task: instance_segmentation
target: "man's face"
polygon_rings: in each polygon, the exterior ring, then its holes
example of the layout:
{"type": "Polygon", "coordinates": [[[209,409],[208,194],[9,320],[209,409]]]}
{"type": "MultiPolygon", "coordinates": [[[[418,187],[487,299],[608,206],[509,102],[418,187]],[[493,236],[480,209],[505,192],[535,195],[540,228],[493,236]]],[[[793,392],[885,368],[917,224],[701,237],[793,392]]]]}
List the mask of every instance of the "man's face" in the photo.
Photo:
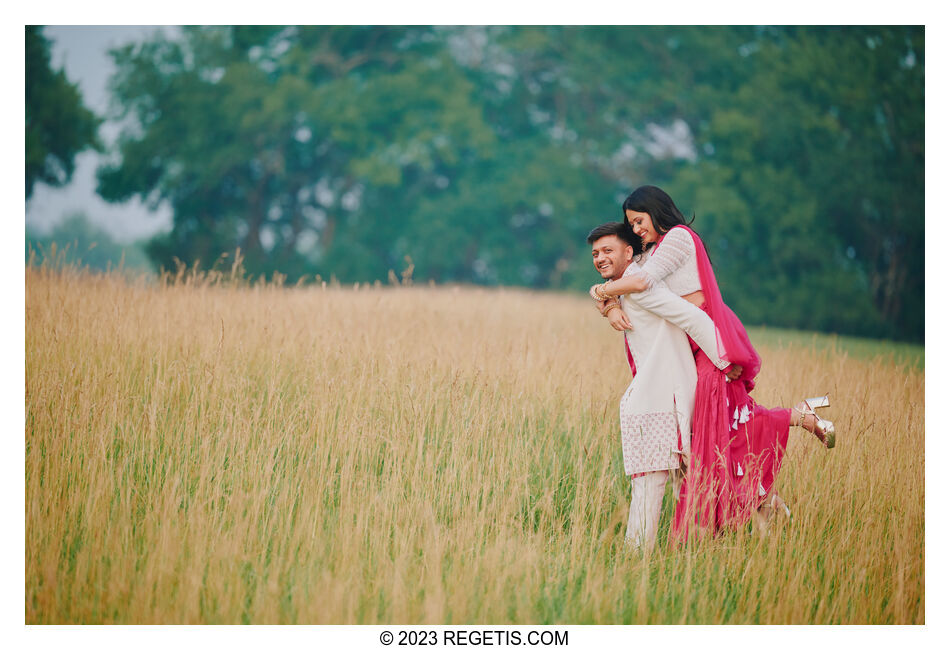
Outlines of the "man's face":
{"type": "Polygon", "coordinates": [[[633,248],[616,235],[609,235],[594,241],[592,246],[593,264],[603,278],[608,280],[620,277],[632,260],[633,254],[633,248]]]}

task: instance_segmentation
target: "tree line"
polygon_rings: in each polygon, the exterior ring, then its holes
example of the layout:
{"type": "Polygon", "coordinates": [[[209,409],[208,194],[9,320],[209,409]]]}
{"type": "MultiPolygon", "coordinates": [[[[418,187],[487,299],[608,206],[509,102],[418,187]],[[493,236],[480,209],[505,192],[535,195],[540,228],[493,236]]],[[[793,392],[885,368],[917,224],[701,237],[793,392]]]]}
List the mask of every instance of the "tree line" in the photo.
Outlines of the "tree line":
{"type": "MultiPolygon", "coordinates": [[[[192,27],[115,49],[111,90],[122,135],[98,171],[99,193],[111,202],[139,197],[155,205],[166,201],[173,209],[174,229],[147,244],[154,265],[208,264],[240,247],[250,273],[379,281],[411,262],[415,279],[570,290],[584,289],[595,281],[584,236],[594,225],[621,218],[621,199],[642,183],[658,185],[670,193],[706,243],[726,299],[745,322],[921,341],[924,333],[924,32],[922,27],[192,27]]],[[[28,43],[27,125],[30,129],[30,56],[28,43]]]]}

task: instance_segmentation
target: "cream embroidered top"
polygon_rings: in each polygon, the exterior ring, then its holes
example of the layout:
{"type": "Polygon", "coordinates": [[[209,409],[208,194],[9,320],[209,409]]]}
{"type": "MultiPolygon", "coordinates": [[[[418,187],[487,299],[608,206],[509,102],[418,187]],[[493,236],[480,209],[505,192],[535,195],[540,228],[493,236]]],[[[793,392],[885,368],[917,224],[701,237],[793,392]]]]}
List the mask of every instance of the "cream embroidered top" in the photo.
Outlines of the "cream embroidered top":
{"type": "Polygon", "coordinates": [[[639,272],[634,272],[647,280],[648,286],[652,287],[657,281],[663,281],[673,293],[683,296],[702,289],[698,271],[695,246],[692,236],[684,228],[673,228],[664,237],[660,244],[641,254],[642,265],[639,272]]]}

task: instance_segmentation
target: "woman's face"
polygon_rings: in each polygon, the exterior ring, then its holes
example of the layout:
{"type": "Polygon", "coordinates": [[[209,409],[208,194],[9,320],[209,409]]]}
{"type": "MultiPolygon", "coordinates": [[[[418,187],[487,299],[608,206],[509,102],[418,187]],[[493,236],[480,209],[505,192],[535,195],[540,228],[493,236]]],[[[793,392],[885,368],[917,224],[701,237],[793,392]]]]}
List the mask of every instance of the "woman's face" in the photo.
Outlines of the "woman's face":
{"type": "Polygon", "coordinates": [[[651,243],[656,243],[659,237],[649,213],[643,212],[637,212],[629,209],[625,211],[627,221],[636,235],[640,237],[644,246],[651,243]]]}

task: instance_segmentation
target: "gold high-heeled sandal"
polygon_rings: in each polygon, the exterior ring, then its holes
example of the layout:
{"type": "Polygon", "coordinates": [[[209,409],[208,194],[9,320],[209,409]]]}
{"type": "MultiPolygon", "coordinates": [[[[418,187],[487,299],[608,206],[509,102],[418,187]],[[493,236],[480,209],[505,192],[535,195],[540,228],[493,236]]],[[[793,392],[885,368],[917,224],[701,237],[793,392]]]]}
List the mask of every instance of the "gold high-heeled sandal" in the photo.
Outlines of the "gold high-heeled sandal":
{"type": "Polygon", "coordinates": [[[815,417],[815,429],[813,432],[828,450],[832,448],[836,445],[836,437],[834,424],[829,420],[824,420],[818,416],[815,409],[831,406],[829,396],[827,396],[807,398],[796,407],[800,414],[798,426],[804,428],[804,423],[806,415],[811,415],[815,417]]]}

